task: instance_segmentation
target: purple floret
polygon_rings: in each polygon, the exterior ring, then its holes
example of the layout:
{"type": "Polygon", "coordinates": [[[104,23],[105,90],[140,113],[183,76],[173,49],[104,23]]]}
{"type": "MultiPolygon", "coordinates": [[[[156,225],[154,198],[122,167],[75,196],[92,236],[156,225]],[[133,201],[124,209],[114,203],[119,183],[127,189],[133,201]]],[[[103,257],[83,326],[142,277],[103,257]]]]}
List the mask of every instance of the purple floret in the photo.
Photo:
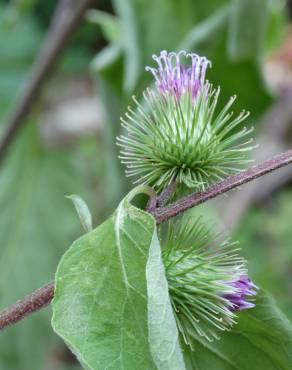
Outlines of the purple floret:
{"type": "Polygon", "coordinates": [[[249,277],[244,275],[239,278],[240,279],[229,283],[228,284],[236,288],[237,288],[235,293],[229,294],[224,295],[224,298],[228,299],[230,301],[231,305],[231,310],[235,312],[235,311],[239,311],[255,307],[254,303],[248,301],[248,297],[253,296],[257,294],[258,287],[253,283],[249,277]]]}
{"type": "Polygon", "coordinates": [[[177,53],[173,52],[168,53],[166,50],[160,52],[160,56],[153,55],[152,58],[157,62],[158,68],[146,67],[146,70],[152,73],[156,81],[156,85],[161,93],[170,93],[175,95],[177,99],[180,99],[183,94],[190,91],[194,100],[205,83],[205,78],[207,67],[211,64],[209,60],[204,57],[201,57],[193,53],[186,53],[184,50],[177,53]],[[190,59],[192,63],[187,63],[190,59]],[[185,64],[181,63],[184,59],[185,64]]]}

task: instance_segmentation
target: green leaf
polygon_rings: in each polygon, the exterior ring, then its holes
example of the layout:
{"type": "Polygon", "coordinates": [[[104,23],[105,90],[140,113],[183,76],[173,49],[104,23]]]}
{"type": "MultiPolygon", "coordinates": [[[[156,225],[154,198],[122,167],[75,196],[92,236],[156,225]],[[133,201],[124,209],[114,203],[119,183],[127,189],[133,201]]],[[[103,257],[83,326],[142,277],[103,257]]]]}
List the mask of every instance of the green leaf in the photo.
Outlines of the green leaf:
{"type": "Polygon", "coordinates": [[[91,369],[134,369],[149,370],[155,368],[150,352],[148,340],[147,315],[147,296],[146,277],[145,273],[149,250],[156,228],[155,220],[151,215],[131,205],[129,201],[141,188],[130,194],[122,201],[112,217],[106,221],[96,229],[77,240],[65,254],[61,260],[56,275],[56,290],[53,305],[53,315],[52,324],[55,331],[62,337],[84,366],[91,369]]]}
{"type": "Polygon", "coordinates": [[[125,50],[125,59],[124,88],[129,94],[133,91],[135,86],[137,83],[141,69],[141,60],[139,42],[138,38],[139,34],[138,24],[132,0],[114,0],[113,5],[115,8],[121,19],[122,26],[123,42],[123,46],[125,50]]]}
{"type": "Polygon", "coordinates": [[[112,86],[115,85],[119,85],[119,78],[115,75],[117,71],[116,64],[107,71],[104,71],[106,75],[110,74],[114,80],[113,85],[105,81],[104,77],[99,79],[98,87],[100,96],[102,97],[104,103],[105,113],[106,129],[103,133],[102,139],[103,161],[105,162],[107,186],[105,190],[105,195],[107,198],[107,203],[112,211],[128,191],[130,187],[129,180],[125,177],[123,168],[118,157],[119,149],[116,143],[116,138],[120,131],[120,126],[119,121],[122,113],[120,97],[119,98],[118,86],[112,86]]]}
{"type": "Polygon", "coordinates": [[[209,343],[198,337],[194,344],[196,350],[192,352],[186,349],[185,354],[189,369],[203,370],[207,368],[219,370],[256,370],[260,369],[271,370],[287,370],[291,369],[292,359],[292,324],[276,306],[274,300],[269,296],[262,292],[258,296],[256,302],[256,308],[242,312],[239,316],[239,322],[234,327],[230,333],[225,333],[220,340],[209,343]]]}
{"type": "Polygon", "coordinates": [[[110,42],[116,43],[120,42],[121,36],[121,27],[120,22],[118,18],[108,13],[95,9],[87,12],[87,19],[91,22],[98,24],[101,28],[106,39],[110,42]]]}
{"type": "Polygon", "coordinates": [[[179,335],[170,300],[164,266],[162,261],[160,245],[156,233],[154,233],[152,242],[150,248],[146,271],[148,296],[148,317],[149,339],[152,355],[158,370],[184,370],[185,366],[179,342],[179,335]]]}
{"type": "Polygon", "coordinates": [[[197,24],[188,32],[186,36],[180,44],[177,49],[177,51],[184,50],[195,50],[200,43],[204,42],[222,27],[226,21],[230,11],[229,6],[223,6],[217,11],[212,14],[201,22],[197,24]]]}
{"type": "Polygon", "coordinates": [[[9,4],[8,12],[9,11],[11,15],[12,18],[13,16],[17,22],[21,16],[22,17],[30,13],[36,4],[36,0],[16,0],[9,4]]]}
{"type": "MultiPolygon", "coordinates": [[[[234,54],[232,56],[230,50],[231,41],[236,44],[239,40],[235,39],[235,33],[231,33],[231,28],[235,27],[235,21],[232,16],[236,4],[232,2],[229,6],[221,6],[216,12],[212,13],[202,21],[194,26],[185,37],[180,45],[201,55],[206,55],[212,62],[212,67],[208,72],[207,77],[216,86],[221,86],[221,91],[219,103],[223,106],[233,94],[239,96],[234,105],[235,112],[243,109],[251,111],[253,119],[261,114],[272,100],[267,91],[263,77],[259,58],[260,53],[247,54],[247,49],[244,54],[239,54],[235,55],[235,49],[233,49],[234,54]]],[[[247,17],[243,17],[240,23],[236,25],[239,29],[236,33],[236,37],[240,38],[244,43],[244,29],[251,26],[247,23],[252,21],[247,17]]],[[[266,29],[263,25],[263,40],[257,33],[259,47],[258,45],[257,51],[263,51],[266,35],[266,29]]],[[[205,5],[208,7],[208,0],[205,5]]]]}
{"type": "Polygon", "coordinates": [[[101,50],[94,58],[91,63],[91,70],[95,73],[101,72],[105,69],[106,69],[117,61],[121,54],[121,48],[117,45],[113,43],[114,44],[110,44],[101,50]]]}
{"type": "Polygon", "coordinates": [[[234,0],[231,6],[228,43],[228,50],[230,58],[235,61],[259,59],[263,56],[268,17],[269,4],[269,0],[234,0]]]}
{"type": "Polygon", "coordinates": [[[21,17],[15,22],[9,20],[9,13],[8,9],[16,7],[14,3],[5,8],[4,3],[0,2],[0,43],[1,47],[0,70],[0,122],[1,126],[5,122],[3,118],[8,114],[9,110],[14,108],[13,105],[18,89],[25,80],[27,72],[33,62],[33,59],[37,52],[42,40],[43,32],[31,18],[29,21],[25,17],[21,17]],[[7,34],[9,34],[9,41],[7,38],[7,34]]]}
{"type": "Polygon", "coordinates": [[[83,227],[86,232],[90,232],[92,229],[92,217],[89,209],[87,205],[83,199],[77,195],[72,194],[74,195],[67,196],[68,199],[72,200],[83,227]]]}
{"type": "Polygon", "coordinates": [[[265,47],[265,51],[267,55],[281,47],[286,37],[286,33],[289,15],[286,11],[286,9],[281,0],[269,0],[269,14],[267,27],[265,47]]]}

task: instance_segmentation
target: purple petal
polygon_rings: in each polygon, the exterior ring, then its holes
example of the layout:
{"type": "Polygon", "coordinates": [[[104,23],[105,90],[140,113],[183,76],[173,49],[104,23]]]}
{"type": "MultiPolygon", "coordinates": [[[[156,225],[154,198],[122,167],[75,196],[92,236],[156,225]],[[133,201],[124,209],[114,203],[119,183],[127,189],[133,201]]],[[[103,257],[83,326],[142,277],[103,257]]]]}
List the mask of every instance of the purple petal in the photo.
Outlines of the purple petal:
{"type": "Polygon", "coordinates": [[[192,93],[192,98],[195,99],[204,85],[205,83],[205,79],[206,71],[211,62],[204,57],[200,57],[196,54],[192,53],[187,53],[183,51],[176,53],[173,52],[169,53],[165,50],[160,52],[160,56],[153,55],[153,59],[157,64],[157,68],[150,67],[146,67],[146,70],[151,72],[155,79],[156,85],[161,93],[165,94],[169,93],[174,95],[178,99],[180,99],[182,95],[188,92],[192,93]],[[191,58],[191,63],[186,63],[190,60],[191,58]]]}
{"type": "Polygon", "coordinates": [[[255,307],[255,304],[247,300],[247,297],[256,295],[258,287],[253,283],[249,277],[244,275],[239,278],[238,280],[229,282],[228,285],[236,288],[235,293],[225,294],[223,297],[230,301],[231,311],[239,311],[255,307]]]}

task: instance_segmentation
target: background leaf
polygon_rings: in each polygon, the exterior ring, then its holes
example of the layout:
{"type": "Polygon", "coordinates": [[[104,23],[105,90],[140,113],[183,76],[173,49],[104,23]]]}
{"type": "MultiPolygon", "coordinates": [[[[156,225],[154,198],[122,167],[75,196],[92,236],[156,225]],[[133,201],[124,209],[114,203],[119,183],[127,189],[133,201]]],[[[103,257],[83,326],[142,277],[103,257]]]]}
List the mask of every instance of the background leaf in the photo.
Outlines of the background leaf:
{"type": "Polygon", "coordinates": [[[120,25],[119,19],[116,17],[108,13],[95,9],[93,10],[89,10],[87,13],[87,19],[91,22],[98,24],[101,28],[104,35],[107,40],[112,42],[115,43],[119,43],[119,39],[120,41],[122,34],[121,36],[122,31],[120,25]]]}
{"type": "Polygon", "coordinates": [[[234,0],[231,5],[229,26],[228,49],[229,56],[233,60],[253,60],[257,59],[260,60],[263,56],[265,43],[264,43],[266,32],[268,18],[269,0],[247,0],[243,1],[239,0],[234,0]]]}
{"type": "Polygon", "coordinates": [[[114,5],[121,19],[123,38],[122,42],[125,52],[125,62],[124,85],[125,91],[129,93],[132,92],[136,85],[139,77],[141,66],[141,56],[140,58],[141,49],[139,46],[139,39],[138,19],[134,11],[133,1],[129,0],[113,0],[114,5]]]}

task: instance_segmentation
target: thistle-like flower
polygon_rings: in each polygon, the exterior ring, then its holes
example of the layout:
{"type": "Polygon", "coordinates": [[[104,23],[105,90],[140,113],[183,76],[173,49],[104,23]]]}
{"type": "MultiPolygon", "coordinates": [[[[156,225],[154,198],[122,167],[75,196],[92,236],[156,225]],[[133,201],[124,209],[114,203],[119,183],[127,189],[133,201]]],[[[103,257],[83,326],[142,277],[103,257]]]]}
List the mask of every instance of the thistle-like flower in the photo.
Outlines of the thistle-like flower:
{"type": "Polygon", "coordinates": [[[127,167],[126,174],[137,178],[135,182],[147,184],[155,187],[159,190],[163,189],[176,178],[179,184],[184,184],[190,188],[204,189],[213,182],[226,176],[241,170],[248,161],[245,153],[252,148],[250,139],[245,139],[252,129],[239,128],[240,123],[249,115],[244,111],[235,118],[230,110],[236,96],[231,97],[229,101],[221,111],[217,108],[217,103],[220,92],[219,88],[214,89],[210,83],[205,80],[206,71],[210,63],[205,57],[183,51],[178,53],[162,51],[159,56],[153,55],[157,68],[145,68],[154,75],[155,85],[143,92],[144,102],[139,103],[134,96],[135,109],[130,107],[122,120],[122,124],[126,130],[126,134],[118,138],[118,143],[122,148],[120,155],[121,160],[127,167]]]}
{"type": "Polygon", "coordinates": [[[192,339],[202,336],[209,340],[218,339],[220,331],[229,330],[236,323],[237,311],[255,307],[254,303],[249,298],[257,294],[257,288],[247,275],[246,262],[239,254],[234,242],[227,241],[219,243],[215,240],[210,242],[210,233],[198,219],[195,223],[189,222],[184,225],[170,223],[166,237],[162,238],[163,257],[172,305],[174,310],[178,328],[184,340],[188,345],[192,346],[192,339]]]}

